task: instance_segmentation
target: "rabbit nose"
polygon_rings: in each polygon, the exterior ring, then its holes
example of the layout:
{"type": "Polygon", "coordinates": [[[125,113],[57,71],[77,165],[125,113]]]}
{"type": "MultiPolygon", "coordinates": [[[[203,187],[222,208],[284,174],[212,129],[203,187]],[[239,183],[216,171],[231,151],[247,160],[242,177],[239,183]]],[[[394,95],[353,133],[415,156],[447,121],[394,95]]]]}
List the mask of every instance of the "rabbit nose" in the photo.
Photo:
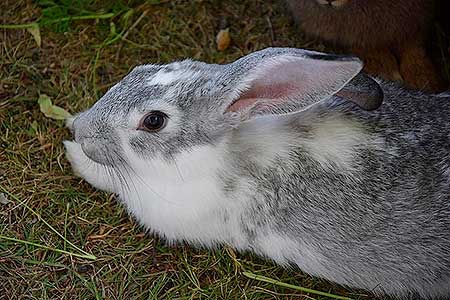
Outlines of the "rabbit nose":
{"type": "Polygon", "coordinates": [[[106,123],[107,121],[99,119],[94,115],[90,114],[90,111],[86,111],[77,116],[73,121],[71,129],[76,143],[83,144],[85,139],[90,139],[94,141],[98,139],[99,140],[108,139],[113,133],[112,127],[106,123]]]}

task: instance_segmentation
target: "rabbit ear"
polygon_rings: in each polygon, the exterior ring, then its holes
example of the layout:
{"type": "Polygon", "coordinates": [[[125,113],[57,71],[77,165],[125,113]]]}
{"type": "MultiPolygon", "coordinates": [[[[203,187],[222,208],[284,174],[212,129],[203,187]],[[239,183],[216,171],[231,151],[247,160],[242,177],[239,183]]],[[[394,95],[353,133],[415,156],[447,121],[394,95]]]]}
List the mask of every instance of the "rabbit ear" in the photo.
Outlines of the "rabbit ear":
{"type": "Polygon", "coordinates": [[[383,91],[378,83],[374,79],[367,75],[362,72],[355,77],[344,87],[339,91],[335,94],[338,96],[349,101],[356,103],[361,107],[366,110],[374,110],[380,107],[383,101],[384,97],[383,91]]]}
{"type": "MultiPolygon", "coordinates": [[[[241,90],[225,111],[230,112],[245,112],[258,115],[278,111],[298,111],[329,97],[338,92],[360,72],[363,66],[362,62],[356,58],[314,53],[301,56],[291,55],[286,53],[265,59],[256,63],[254,67],[250,68],[251,76],[237,89],[241,90]]],[[[376,106],[367,99],[356,97],[348,97],[348,99],[363,108],[369,110],[376,106]]]]}

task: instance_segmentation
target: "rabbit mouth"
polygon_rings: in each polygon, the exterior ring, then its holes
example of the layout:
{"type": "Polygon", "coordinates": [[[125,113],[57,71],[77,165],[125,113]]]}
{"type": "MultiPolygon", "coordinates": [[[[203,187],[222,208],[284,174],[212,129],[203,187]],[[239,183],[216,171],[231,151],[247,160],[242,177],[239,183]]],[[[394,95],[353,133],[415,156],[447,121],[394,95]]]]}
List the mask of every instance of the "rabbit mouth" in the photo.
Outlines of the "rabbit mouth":
{"type": "Polygon", "coordinates": [[[116,193],[116,188],[113,184],[117,179],[117,170],[111,166],[107,166],[103,164],[94,161],[82,151],[80,144],[74,141],[64,140],[64,145],[66,152],[66,157],[70,163],[75,175],[83,178],[97,188],[110,192],[116,193]]]}

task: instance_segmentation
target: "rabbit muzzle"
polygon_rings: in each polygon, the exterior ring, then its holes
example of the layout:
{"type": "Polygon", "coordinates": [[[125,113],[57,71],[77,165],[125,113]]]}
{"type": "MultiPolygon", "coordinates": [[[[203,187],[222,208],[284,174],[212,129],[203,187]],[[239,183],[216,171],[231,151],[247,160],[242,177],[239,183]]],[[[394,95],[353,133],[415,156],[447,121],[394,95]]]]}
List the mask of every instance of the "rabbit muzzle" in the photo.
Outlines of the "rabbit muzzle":
{"type": "Polygon", "coordinates": [[[86,117],[86,112],[76,117],[72,125],[72,129],[74,137],[74,141],[80,145],[83,152],[88,158],[99,164],[111,166],[114,164],[114,154],[119,153],[119,149],[118,143],[119,139],[114,132],[112,128],[100,120],[98,121],[88,121],[86,117]]]}

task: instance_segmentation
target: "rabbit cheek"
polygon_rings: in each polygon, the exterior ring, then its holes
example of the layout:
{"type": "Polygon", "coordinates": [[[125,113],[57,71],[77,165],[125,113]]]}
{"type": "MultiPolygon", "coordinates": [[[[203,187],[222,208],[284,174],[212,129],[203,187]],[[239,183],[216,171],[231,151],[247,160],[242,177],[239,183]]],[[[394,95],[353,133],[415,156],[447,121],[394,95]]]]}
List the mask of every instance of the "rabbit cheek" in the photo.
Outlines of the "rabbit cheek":
{"type": "Polygon", "coordinates": [[[128,174],[127,182],[133,191],[120,196],[130,213],[144,226],[160,234],[171,241],[183,240],[202,244],[208,246],[212,246],[220,240],[230,240],[233,235],[229,233],[229,228],[224,225],[229,208],[225,207],[227,202],[223,200],[223,193],[220,182],[217,178],[218,171],[224,168],[222,162],[224,145],[213,145],[196,146],[187,151],[175,154],[170,162],[161,154],[150,157],[138,156],[130,145],[123,143],[124,155],[132,171],[128,174]]]}

